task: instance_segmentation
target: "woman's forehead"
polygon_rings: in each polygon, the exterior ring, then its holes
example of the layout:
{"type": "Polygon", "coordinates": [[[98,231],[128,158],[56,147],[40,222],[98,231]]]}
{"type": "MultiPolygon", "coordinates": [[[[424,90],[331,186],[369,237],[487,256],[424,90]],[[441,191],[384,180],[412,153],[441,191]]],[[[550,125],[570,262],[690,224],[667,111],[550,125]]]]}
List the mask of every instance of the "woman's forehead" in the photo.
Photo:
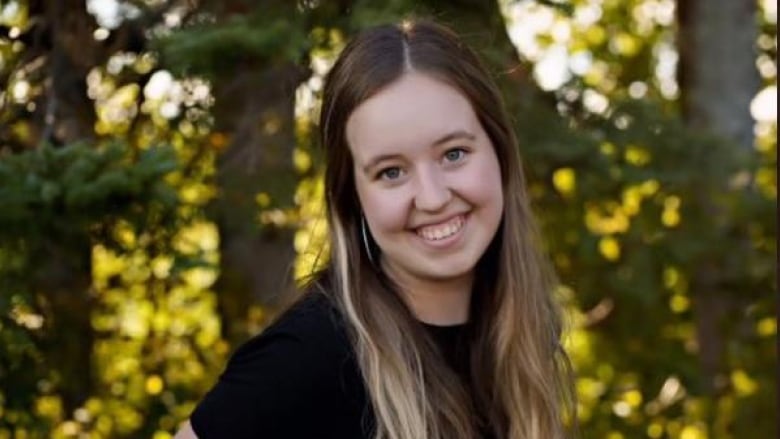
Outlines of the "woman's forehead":
{"type": "Polygon", "coordinates": [[[460,91],[444,82],[423,74],[408,73],[358,106],[349,117],[346,129],[347,140],[354,156],[359,159],[368,154],[401,148],[414,148],[427,147],[435,144],[445,137],[458,132],[470,133],[475,136],[480,134],[481,127],[470,103],[460,91]]]}

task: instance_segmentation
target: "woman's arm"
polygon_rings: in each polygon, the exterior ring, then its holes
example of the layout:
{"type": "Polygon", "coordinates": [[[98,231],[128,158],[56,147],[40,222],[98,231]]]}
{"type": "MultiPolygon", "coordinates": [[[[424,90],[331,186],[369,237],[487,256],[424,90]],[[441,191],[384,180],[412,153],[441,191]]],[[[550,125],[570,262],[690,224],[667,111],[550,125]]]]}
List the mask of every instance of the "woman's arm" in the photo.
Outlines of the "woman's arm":
{"type": "Polygon", "coordinates": [[[186,421],[184,425],[181,428],[176,434],[173,439],[198,439],[189,421],[186,421]]]}

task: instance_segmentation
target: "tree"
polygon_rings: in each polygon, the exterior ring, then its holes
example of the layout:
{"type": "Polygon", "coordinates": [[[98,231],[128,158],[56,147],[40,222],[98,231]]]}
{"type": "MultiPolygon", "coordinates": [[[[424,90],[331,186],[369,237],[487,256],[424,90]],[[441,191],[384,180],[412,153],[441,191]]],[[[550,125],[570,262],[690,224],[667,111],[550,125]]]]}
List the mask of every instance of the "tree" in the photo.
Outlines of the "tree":
{"type": "Polygon", "coordinates": [[[677,18],[679,27],[678,44],[680,56],[678,75],[680,85],[682,110],[687,122],[692,128],[712,132],[731,140],[745,149],[752,149],[754,141],[753,127],[754,123],[749,111],[751,101],[758,92],[760,84],[758,72],[755,67],[757,54],[758,27],[757,2],[747,1],[743,2],[721,1],[716,3],[693,0],[679,0],[677,7],[677,18]]]}
{"type": "Polygon", "coordinates": [[[220,275],[217,287],[224,334],[233,345],[247,338],[256,328],[247,327],[248,310],[259,303],[269,305],[291,281],[291,267],[294,253],[291,230],[272,226],[260,227],[258,196],[271,199],[277,206],[286,207],[292,204],[294,170],[292,163],[295,135],[294,105],[296,88],[307,76],[307,69],[300,63],[305,57],[305,31],[293,2],[268,2],[256,10],[246,1],[203,2],[200,14],[213,14],[214,23],[194,23],[163,43],[164,62],[176,71],[201,75],[211,80],[216,105],[213,112],[215,119],[214,132],[225,138],[226,145],[217,160],[215,181],[219,194],[210,207],[210,215],[219,227],[220,243],[220,275]]]}
{"type": "MultiPolygon", "coordinates": [[[[3,82],[15,88],[10,91],[15,100],[9,99],[2,113],[3,121],[0,137],[4,154],[45,148],[49,145],[62,146],[94,141],[96,117],[93,103],[88,96],[85,78],[93,67],[104,63],[117,51],[138,51],[143,40],[143,29],[159,16],[160,11],[151,11],[135,20],[128,21],[116,31],[111,41],[96,41],[91,31],[97,27],[93,18],[79,1],[31,1],[26,3],[10,2],[20,11],[3,25],[3,29],[13,42],[24,48],[18,56],[13,56],[2,72],[3,82]]],[[[89,230],[56,223],[56,218],[48,218],[51,222],[38,231],[48,239],[25,242],[22,248],[16,248],[36,267],[24,281],[31,292],[43,294],[33,306],[42,310],[47,317],[46,334],[42,341],[47,364],[54,369],[58,387],[62,388],[66,410],[72,410],[86,400],[93,378],[82,366],[90,363],[93,334],[90,321],[93,301],[89,293],[91,281],[91,242],[89,230]]],[[[42,196],[50,201],[57,196],[50,192],[42,196]]],[[[40,159],[58,154],[42,152],[40,159]]],[[[69,206],[52,206],[66,210],[69,206]]]]}
{"type": "MultiPolygon", "coordinates": [[[[3,324],[0,371],[3,393],[1,431],[45,437],[68,428],[74,417],[82,424],[105,424],[106,419],[117,420],[113,428],[121,434],[125,424],[117,412],[132,413],[134,401],[116,405],[110,395],[125,386],[124,377],[107,380],[106,371],[111,365],[104,355],[127,337],[116,317],[107,324],[101,314],[113,307],[125,273],[114,273],[113,279],[99,279],[102,262],[94,252],[127,252],[128,236],[138,237],[147,251],[171,253],[172,230],[186,225],[175,187],[169,180],[172,171],[195,164],[182,158],[169,144],[183,137],[159,127],[141,108],[150,103],[139,93],[151,78],[150,58],[142,56],[147,43],[146,29],[156,26],[176,4],[171,2],[149,8],[140,1],[133,6],[135,14],[109,30],[100,26],[81,2],[13,1],[2,4],[2,54],[0,103],[0,202],[4,207],[0,216],[0,312],[3,324]]],[[[137,356],[137,351],[124,342],[125,355],[137,356]]],[[[134,298],[126,297],[125,303],[133,304],[134,298]]]]}
{"type": "MultiPolygon", "coordinates": [[[[715,5],[686,0],[678,3],[680,66],[678,75],[682,94],[682,111],[688,125],[693,129],[714,133],[749,151],[753,148],[754,139],[753,130],[754,122],[749,112],[750,102],[759,89],[759,77],[755,67],[757,31],[756,26],[756,4],[752,2],[725,2],[715,5]]],[[[719,275],[715,266],[704,266],[696,275],[698,286],[696,313],[698,336],[704,370],[714,391],[716,376],[724,374],[725,347],[720,329],[735,310],[735,304],[716,289],[719,275]]],[[[712,195],[704,192],[700,204],[715,215],[723,214],[706,200],[712,195]]]]}

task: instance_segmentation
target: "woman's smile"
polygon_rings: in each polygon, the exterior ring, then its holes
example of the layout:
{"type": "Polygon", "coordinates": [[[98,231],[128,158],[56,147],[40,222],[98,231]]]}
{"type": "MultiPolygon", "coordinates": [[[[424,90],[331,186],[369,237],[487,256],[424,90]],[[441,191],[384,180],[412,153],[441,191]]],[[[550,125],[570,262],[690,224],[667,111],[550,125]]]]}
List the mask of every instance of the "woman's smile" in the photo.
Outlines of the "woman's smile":
{"type": "Polygon", "coordinates": [[[426,245],[437,248],[443,248],[452,246],[460,237],[464,235],[465,228],[467,224],[467,216],[462,213],[450,218],[450,219],[436,223],[419,227],[414,230],[416,234],[426,245]]]}

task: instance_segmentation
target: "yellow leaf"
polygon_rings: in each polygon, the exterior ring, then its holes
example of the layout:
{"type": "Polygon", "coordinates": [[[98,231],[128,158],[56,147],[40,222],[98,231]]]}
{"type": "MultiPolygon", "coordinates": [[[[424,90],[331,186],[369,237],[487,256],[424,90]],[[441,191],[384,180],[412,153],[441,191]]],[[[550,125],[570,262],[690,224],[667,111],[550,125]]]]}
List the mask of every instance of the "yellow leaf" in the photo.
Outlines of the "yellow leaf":
{"type": "Polygon", "coordinates": [[[59,397],[51,395],[52,396],[42,396],[36,399],[35,404],[35,414],[53,421],[59,421],[63,415],[63,410],[62,403],[59,397]]]}
{"type": "Polygon", "coordinates": [[[610,48],[613,52],[626,57],[632,57],[636,55],[641,47],[640,41],[630,34],[623,32],[614,36],[610,43],[610,48]]]}
{"type": "Polygon", "coordinates": [[[774,336],[777,332],[777,321],[775,317],[767,317],[762,319],[758,322],[756,327],[758,335],[766,337],[774,336]]]}
{"type": "Polygon", "coordinates": [[[641,392],[637,390],[631,390],[623,393],[623,399],[633,408],[637,408],[641,404],[643,400],[641,392]]]}
{"type": "Polygon", "coordinates": [[[747,396],[751,395],[756,392],[758,385],[744,370],[738,369],[731,372],[731,381],[734,388],[738,396],[747,396]]]}
{"type": "Polygon", "coordinates": [[[667,196],[664,201],[664,209],[662,213],[661,220],[664,225],[668,227],[674,227],[678,225],[681,219],[678,208],[679,209],[681,202],[680,198],[676,196],[667,196]]]}
{"type": "Polygon", "coordinates": [[[663,274],[663,278],[664,286],[671,289],[679,282],[680,278],[680,271],[673,267],[669,266],[664,268],[663,274]]]}
{"type": "Polygon", "coordinates": [[[612,156],[616,152],[616,148],[614,144],[610,142],[602,142],[600,146],[600,150],[603,155],[608,156],[612,156]]]}
{"type": "Polygon", "coordinates": [[[635,166],[644,166],[650,162],[651,156],[649,152],[645,149],[639,146],[635,145],[629,145],[626,149],[625,154],[625,158],[628,163],[635,166]]]}
{"type": "Polygon", "coordinates": [[[632,216],[637,214],[640,210],[642,199],[641,187],[636,186],[632,186],[627,188],[623,191],[622,198],[622,206],[623,210],[627,215],[632,216]]]}
{"type": "Polygon", "coordinates": [[[161,377],[157,375],[151,375],[146,379],[145,386],[146,392],[151,395],[157,395],[162,391],[164,387],[164,383],[161,377]]]}
{"type": "Polygon", "coordinates": [[[647,431],[647,435],[651,438],[656,439],[661,437],[664,431],[663,426],[658,422],[653,422],[648,426],[647,431]]]}
{"type": "Polygon", "coordinates": [[[576,175],[573,169],[569,168],[560,168],[553,173],[553,183],[558,192],[565,196],[571,195],[574,191],[576,187],[576,175]]]}
{"type": "Polygon", "coordinates": [[[270,195],[266,192],[261,192],[256,195],[256,201],[259,207],[262,208],[267,208],[271,203],[271,199],[270,195]]]}
{"type": "Polygon", "coordinates": [[[668,227],[674,227],[678,225],[680,221],[680,216],[678,210],[665,209],[662,213],[661,220],[664,225],[668,227]]]}
{"type": "Polygon", "coordinates": [[[585,33],[585,37],[589,43],[593,46],[597,46],[601,44],[605,41],[606,37],[606,32],[604,28],[600,26],[596,25],[592,25],[587,29],[585,33]]]}
{"type": "Polygon", "coordinates": [[[681,439],[706,439],[707,435],[704,430],[700,427],[695,425],[686,425],[682,430],[679,437],[681,439]]]}
{"type": "Polygon", "coordinates": [[[644,196],[651,196],[655,194],[661,186],[657,180],[652,179],[646,181],[641,184],[640,189],[644,196]]]}
{"type": "Polygon", "coordinates": [[[301,173],[304,173],[310,169],[312,164],[311,155],[305,151],[299,148],[295,148],[293,152],[293,163],[296,170],[301,173]]]}
{"type": "Polygon", "coordinates": [[[618,242],[615,238],[609,236],[607,237],[603,237],[599,242],[599,251],[604,258],[610,261],[616,261],[620,256],[620,246],[618,242]]]}
{"type": "Polygon", "coordinates": [[[672,311],[676,313],[682,313],[686,311],[690,308],[690,303],[689,299],[685,296],[680,294],[674,294],[669,301],[669,306],[672,311]]]}

